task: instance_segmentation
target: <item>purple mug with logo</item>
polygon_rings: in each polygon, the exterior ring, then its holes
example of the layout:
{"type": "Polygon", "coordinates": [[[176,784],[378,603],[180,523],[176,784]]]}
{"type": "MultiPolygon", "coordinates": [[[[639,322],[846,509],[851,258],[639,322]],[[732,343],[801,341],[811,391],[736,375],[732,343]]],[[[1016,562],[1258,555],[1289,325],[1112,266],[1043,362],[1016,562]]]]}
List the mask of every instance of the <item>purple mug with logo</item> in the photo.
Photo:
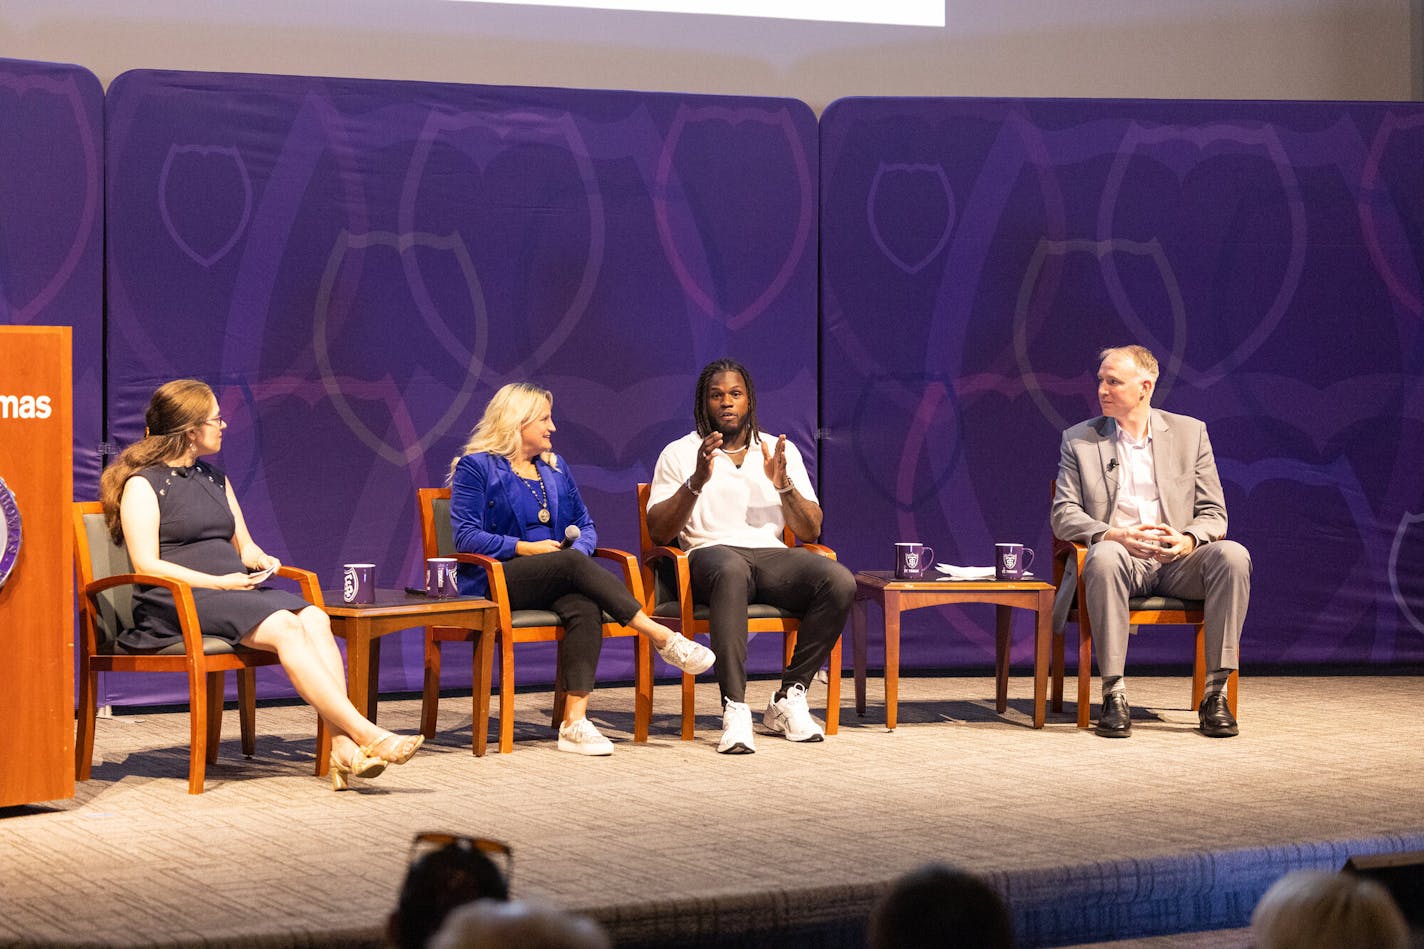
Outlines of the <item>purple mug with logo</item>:
{"type": "Polygon", "coordinates": [[[451,598],[459,596],[457,580],[457,561],[453,558],[438,557],[426,559],[426,595],[432,598],[451,598]]]}
{"type": "Polygon", "coordinates": [[[353,563],[343,565],[342,600],[348,604],[373,604],[375,600],[374,564],[365,564],[353,563]]]}
{"type": "Polygon", "coordinates": [[[995,575],[998,580],[1020,581],[1034,560],[1034,550],[1021,544],[1013,543],[997,543],[995,547],[995,575]]]}
{"type": "Polygon", "coordinates": [[[912,580],[921,579],[934,559],[934,548],[914,542],[895,543],[895,578],[902,580],[912,580]]]}

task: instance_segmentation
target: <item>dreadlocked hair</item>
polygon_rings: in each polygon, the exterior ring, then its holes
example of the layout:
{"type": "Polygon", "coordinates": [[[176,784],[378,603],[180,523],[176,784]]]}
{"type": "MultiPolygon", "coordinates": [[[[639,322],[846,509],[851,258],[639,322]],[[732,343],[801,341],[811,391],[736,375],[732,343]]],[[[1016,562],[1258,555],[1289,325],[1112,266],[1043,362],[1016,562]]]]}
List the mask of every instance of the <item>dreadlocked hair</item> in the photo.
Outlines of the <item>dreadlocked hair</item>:
{"type": "Polygon", "coordinates": [[[701,372],[696,386],[694,416],[698,435],[703,438],[717,430],[707,406],[709,388],[714,378],[723,372],[734,372],[740,375],[746,391],[748,406],[749,445],[760,441],[760,430],[756,413],[756,394],[755,385],[748,370],[737,361],[724,358],[709,363],[701,372]]]}

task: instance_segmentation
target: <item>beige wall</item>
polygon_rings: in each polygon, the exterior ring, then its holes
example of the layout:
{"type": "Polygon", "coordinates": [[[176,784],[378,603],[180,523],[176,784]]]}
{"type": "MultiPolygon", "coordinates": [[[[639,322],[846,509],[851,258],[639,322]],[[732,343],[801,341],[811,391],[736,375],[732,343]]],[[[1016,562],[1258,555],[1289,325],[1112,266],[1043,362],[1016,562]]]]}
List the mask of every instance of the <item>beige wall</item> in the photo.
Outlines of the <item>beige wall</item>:
{"type": "Polygon", "coordinates": [[[77,63],[94,71],[105,85],[127,68],[165,68],[381,77],[480,83],[780,95],[802,98],[819,111],[830,101],[848,95],[922,95],[1342,99],[1408,99],[1419,95],[1420,34],[1414,11],[1422,0],[948,0],[944,29],[872,26],[726,17],[580,10],[427,0],[0,0],[0,56],[77,63]]]}

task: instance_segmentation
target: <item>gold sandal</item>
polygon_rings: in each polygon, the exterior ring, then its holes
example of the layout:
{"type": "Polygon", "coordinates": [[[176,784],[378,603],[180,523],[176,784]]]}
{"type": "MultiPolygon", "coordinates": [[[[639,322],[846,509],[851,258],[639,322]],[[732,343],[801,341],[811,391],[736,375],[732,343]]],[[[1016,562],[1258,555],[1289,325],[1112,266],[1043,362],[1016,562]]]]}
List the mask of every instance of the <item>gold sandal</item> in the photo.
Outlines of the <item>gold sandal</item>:
{"type": "Polygon", "coordinates": [[[410,760],[423,743],[425,737],[421,734],[409,736],[399,736],[394,733],[388,732],[370,744],[361,746],[359,750],[364,755],[391,764],[402,765],[410,760]],[[398,739],[400,743],[396,746],[396,753],[388,757],[377,754],[376,750],[393,739],[398,739]]]}
{"type": "Polygon", "coordinates": [[[386,760],[377,756],[369,756],[359,747],[356,754],[348,761],[342,761],[333,750],[329,760],[329,772],[333,791],[349,790],[349,777],[354,776],[364,778],[373,778],[382,774],[387,765],[386,760]]]}

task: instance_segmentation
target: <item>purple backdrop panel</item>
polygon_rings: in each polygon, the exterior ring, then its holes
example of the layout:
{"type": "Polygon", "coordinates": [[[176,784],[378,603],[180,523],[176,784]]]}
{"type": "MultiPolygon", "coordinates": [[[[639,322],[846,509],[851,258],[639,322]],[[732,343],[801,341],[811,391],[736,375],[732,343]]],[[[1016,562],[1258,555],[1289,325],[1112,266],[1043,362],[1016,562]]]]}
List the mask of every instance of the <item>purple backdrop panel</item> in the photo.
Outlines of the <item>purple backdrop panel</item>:
{"type": "MultiPolygon", "coordinates": [[[[67,325],[73,328],[74,498],[96,498],[100,460],[97,450],[102,440],[102,246],[101,242],[102,90],[94,74],[78,66],[0,59],[0,324],[67,325]]],[[[0,351],[0,368],[7,356],[0,351]]]]}
{"type": "MultiPolygon", "coordinates": [[[[725,354],[744,359],[760,379],[763,418],[812,453],[816,423],[816,125],[809,107],[789,100],[142,71],[119,76],[108,96],[110,387],[114,438],[126,444],[140,433],[142,408],[155,385],[174,376],[195,375],[213,383],[231,425],[217,463],[228,471],[257,540],[283,560],[316,569],[330,587],[345,560],[375,561],[379,585],[404,586],[420,576],[414,489],[443,483],[449,464],[496,387],[530,379],[555,392],[556,449],[568,459],[607,545],[637,549],[633,484],[649,478],[659,449],[692,427],[692,389],[701,365],[725,354]]],[[[383,687],[419,688],[421,638],[407,634],[386,640],[383,687]]],[[[604,679],[632,678],[631,644],[614,641],[599,671],[604,679]]],[[[520,661],[520,682],[552,681],[552,653],[520,661]]],[[[452,686],[469,682],[469,667],[456,659],[445,663],[452,686]]]]}
{"type": "MultiPolygon", "coordinates": [[[[1093,378],[1100,348],[1134,340],[1153,348],[1162,364],[1156,405],[1207,421],[1224,483],[1233,536],[1251,548],[1256,571],[1243,651],[1244,663],[1387,664],[1424,660],[1424,389],[1420,262],[1424,260],[1424,185],[1416,171],[1424,146],[1424,106],[1394,103],[853,99],[835,102],[822,117],[823,473],[828,539],[855,568],[889,568],[894,540],[930,543],[943,562],[988,565],[994,541],[1024,541],[1039,550],[1036,573],[1049,574],[1048,505],[1062,428],[1098,413],[1093,378]]],[[[904,625],[905,666],[983,666],[992,662],[992,616],[949,609],[909,614],[904,625]]],[[[1129,662],[1190,660],[1186,637],[1163,631],[1137,639],[1129,662]]],[[[1025,626],[1014,659],[1032,657],[1025,626]]]]}

